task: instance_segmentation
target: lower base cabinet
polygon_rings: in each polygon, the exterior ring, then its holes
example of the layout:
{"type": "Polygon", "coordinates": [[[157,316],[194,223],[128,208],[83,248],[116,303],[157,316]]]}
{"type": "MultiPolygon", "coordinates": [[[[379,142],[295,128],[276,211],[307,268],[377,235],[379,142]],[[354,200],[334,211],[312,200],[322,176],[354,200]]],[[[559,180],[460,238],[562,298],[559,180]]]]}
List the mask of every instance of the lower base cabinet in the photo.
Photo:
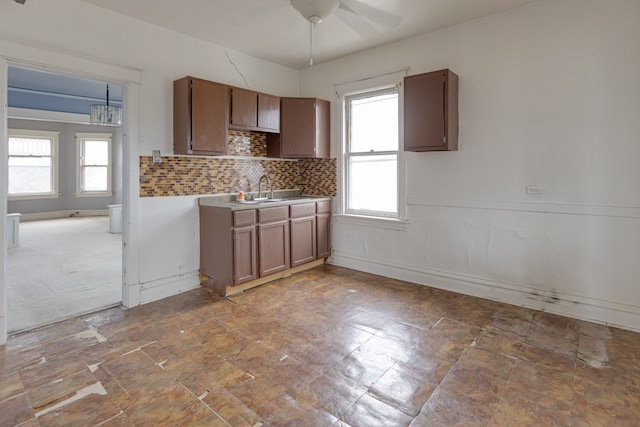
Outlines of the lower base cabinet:
{"type": "Polygon", "coordinates": [[[206,286],[219,290],[223,290],[228,286],[233,286],[249,282],[258,278],[256,222],[256,210],[233,211],[227,208],[200,206],[200,273],[208,277],[206,286]]]}
{"type": "Polygon", "coordinates": [[[290,268],[290,253],[288,213],[288,206],[280,206],[278,207],[264,208],[258,209],[258,243],[259,265],[259,276],[264,277],[290,268]]]}
{"type": "Polygon", "coordinates": [[[317,235],[316,224],[316,202],[308,203],[290,206],[291,263],[291,267],[295,267],[313,261],[317,259],[317,246],[316,239],[317,235]]]}
{"type": "Polygon", "coordinates": [[[317,259],[326,258],[331,255],[330,244],[330,214],[318,214],[316,218],[317,240],[317,259]]]}
{"type": "Polygon", "coordinates": [[[227,207],[200,205],[200,273],[208,277],[201,283],[224,295],[228,287],[237,286],[330,256],[330,200],[254,209],[234,210],[227,207]]]}
{"type": "Polygon", "coordinates": [[[257,253],[256,226],[247,226],[249,227],[235,228],[233,231],[233,250],[234,254],[233,261],[233,284],[237,285],[251,281],[258,278],[257,264],[256,259],[257,253]]]}
{"type": "Polygon", "coordinates": [[[317,258],[328,258],[331,254],[331,243],[330,239],[331,229],[331,205],[329,200],[324,201],[317,201],[317,208],[316,225],[317,235],[317,258]]]}

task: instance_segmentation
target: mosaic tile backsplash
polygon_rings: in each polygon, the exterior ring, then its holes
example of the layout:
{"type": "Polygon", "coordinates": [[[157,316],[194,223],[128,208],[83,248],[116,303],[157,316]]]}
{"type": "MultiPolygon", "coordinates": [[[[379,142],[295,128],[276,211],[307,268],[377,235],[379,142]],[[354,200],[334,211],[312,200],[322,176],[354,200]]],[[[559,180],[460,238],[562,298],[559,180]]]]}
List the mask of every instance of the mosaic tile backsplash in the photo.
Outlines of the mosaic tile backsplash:
{"type": "Polygon", "coordinates": [[[163,156],[161,163],[152,163],[152,156],[140,156],[140,197],[203,195],[235,193],[239,191],[248,192],[256,192],[258,188],[258,180],[264,173],[269,177],[271,185],[268,190],[300,189],[301,194],[331,196],[336,196],[336,159],[310,159],[300,160],[258,159],[247,157],[247,159],[186,156],[163,156]]]}
{"type": "Polygon", "coordinates": [[[228,154],[232,156],[263,157],[267,157],[267,141],[266,134],[261,132],[247,132],[228,130],[228,154]]]}

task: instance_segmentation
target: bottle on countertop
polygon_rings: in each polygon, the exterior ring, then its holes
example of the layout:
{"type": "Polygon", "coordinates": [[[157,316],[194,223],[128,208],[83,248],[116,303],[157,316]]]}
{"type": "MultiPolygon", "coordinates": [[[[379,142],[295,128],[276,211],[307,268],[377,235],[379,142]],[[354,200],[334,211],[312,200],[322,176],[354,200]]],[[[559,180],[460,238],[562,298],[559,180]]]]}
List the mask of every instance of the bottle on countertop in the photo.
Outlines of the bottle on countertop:
{"type": "Polygon", "coordinates": [[[238,194],[237,199],[239,201],[244,201],[245,199],[244,194],[241,190],[238,194]]]}

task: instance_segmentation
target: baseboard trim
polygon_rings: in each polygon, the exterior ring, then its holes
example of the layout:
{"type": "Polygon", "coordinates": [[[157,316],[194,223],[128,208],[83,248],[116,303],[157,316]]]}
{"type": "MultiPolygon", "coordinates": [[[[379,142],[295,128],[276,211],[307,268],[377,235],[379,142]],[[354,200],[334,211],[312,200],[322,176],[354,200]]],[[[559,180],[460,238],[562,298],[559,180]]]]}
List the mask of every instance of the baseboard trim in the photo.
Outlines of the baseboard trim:
{"type": "Polygon", "coordinates": [[[328,260],[330,264],[440,289],[515,305],[621,328],[640,333],[640,307],[632,305],[559,293],[547,290],[537,289],[529,286],[504,283],[482,278],[393,262],[387,260],[364,257],[334,250],[332,258],[328,260]]]}
{"type": "Polygon", "coordinates": [[[72,217],[79,217],[102,216],[108,216],[109,214],[108,208],[103,210],[68,210],[48,212],[21,214],[20,219],[21,222],[30,221],[43,220],[58,219],[72,217]]]}
{"type": "Polygon", "coordinates": [[[145,283],[141,283],[140,290],[140,304],[145,304],[191,290],[196,289],[200,287],[198,270],[184,274],[151,281],[145,283]]]}
{"type": "Polygon", "coordinates": [[[323,258],[304,264],[264,277],[240,285],[232,286],[226,286],[225,291],[225,297],[233,296],[239,294],[248,290],[276,280],[290,276],[294,274],[314,268],[324,264],[326,260],[323,258]]]}

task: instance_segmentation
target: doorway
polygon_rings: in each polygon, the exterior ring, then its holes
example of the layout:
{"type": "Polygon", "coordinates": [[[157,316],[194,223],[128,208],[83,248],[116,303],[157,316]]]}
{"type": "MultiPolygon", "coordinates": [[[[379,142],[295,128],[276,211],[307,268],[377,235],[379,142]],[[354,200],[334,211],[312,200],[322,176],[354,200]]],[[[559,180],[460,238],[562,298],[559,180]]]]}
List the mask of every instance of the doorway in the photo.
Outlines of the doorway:
{"type": "MultiPolygon", "coordinates": [[[[27,330],[122,303],[123,287],[123,230],[112,230],[112,206],[121,206],[116,212],[121,216],[124,197],[123,132],[121,128],[91,125],[86,123],[89,104],[105,103],[103,90],[108,83],[60,73],[9,65],[7,82],[8,114],[8,189],[7,214],[20,216],[17,244],[7,250],[6,267],[6,324],[9,332],[27,330]],[[95,136],[92,140],[108,143],[108,162],[91,163],[89,172],[82,159],[92,155],[84,152],[78,136],[95,136]],[[102,175],[110,184],[97,191],[82,191],[94,188],[102,175]],[[49,146],[38,138],[48,133],[55,136],[55,143],[49,146]]],[[[122,87],[111,83],[112,103],[122,103],[122,87]]],[[[96,158],[101,152],[94,145],[87,145],[96,158]]],[[[116,222],[122,224],[122,216],[116,222]]]]}

